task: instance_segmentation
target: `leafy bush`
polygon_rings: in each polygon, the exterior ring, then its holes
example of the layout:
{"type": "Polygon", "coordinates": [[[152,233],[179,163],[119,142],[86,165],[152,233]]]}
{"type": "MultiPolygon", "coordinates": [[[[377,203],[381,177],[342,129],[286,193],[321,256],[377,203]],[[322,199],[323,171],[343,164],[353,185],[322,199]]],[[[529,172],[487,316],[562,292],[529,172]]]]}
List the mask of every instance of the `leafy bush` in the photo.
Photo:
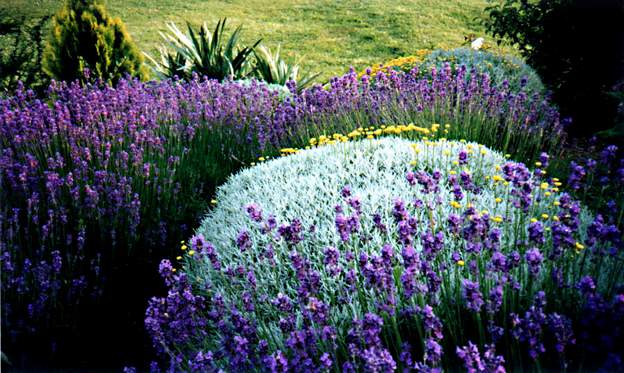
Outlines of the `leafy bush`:
{"type": "Polygon", "coordinates": [[[447,63],[454,72],[463,67],[469,72],[473,71],[478,74],[488,73],[492,85],[499,86],[506,80],[513,91],[525,90],[531,93],[544,93],[544,87],[539,77],[532,68],[516,57],[509,55],[498,54],[487,51],[467,48],[459,48],[451,50],[439,49],[433,51],[429,50],[419,50],[413,55],[394,59],[382,64],[367,69],[358,76],[368,75],[374,77],[378,71],[388,72],[393,70],[399,72],[408,73],[416,71],[423,77],[431,77],[432,68],[436,67],[436,71],[443,69],[447,63]]]}
{"type": "Polygon", "coordinates": [[[218,204],[177,258],[183,268],[174,268],[170,260],[163,260],[159,269],[169,288],[167,297],[151,299],[145,321],[156,348],[175,370],[250,370],[266,368],[275,371],[321,368],[351,371],[377,371],[450,369],[486,367],[490,370],[571,367],[598,368],[604,362],[617,363],[624,334],[616,325],[623,319],[622,233],[603,216],[592,216],[567,194],[560,194],[555,180],[546,179],[541,169],[534,172],[480,145],[446,141],[414,143],[395,139],[385,139],[342,144],[307,151],[245,170],[232,178],[218,191],[218,204]]]}
{"type": "Polygon", "coordinates": [[[445,67],[446,62],[450,64],[451,68],[455,70],[464,66],[470,73],[473,69],[478,74],[488,73],[493,85],[500,85],[507,81],[513,90],[519,91],[523,89],[531,93],[544,93],[544,87],[540,78],[535,71],[520,59],[509,55],[499,55],[488,52],[466,48],[459,48],[452,50],[437,50],[432,52],[426,56],[422,64],[418,65],[421,74],[430,74],[434,66],[438,71],[445,67]]]}
{"type": "Polygon", "coordinates": [[[41,68],[41,63],[44,46],[43,35],[50,16],[45,16],[37,19],[33,22],[27,22],[23,19],[15,19],[0,12],[0,41],[5,47],[0,54],[0,91],[14,92],[20,81],[29,88],[37,90],[44,88],[47,79],[41,68]]]}
{"type": "Polygon", "coordinates": [[[98,0],[68,0],[63,7],[53,18],[52,31],[43,58],[43,67],[45,72],[55,79],[65,81],[100,79],[114,84],[127,75],[145,78],[145,70],[142,56],[132,41],[123,24],[119,18],[110,18],[103,4],[98,0]]]}
{"type": "Polygon", "coordinates": [[[486,11],[490,14],[484,24],[493,35],[516,45],[527,60],[529,64],[535,68],[548,88],[553,91],[553,99],[561,108],[564,115],[573,117],[573,126],[571,130],[574,134],[587,135],[611,126],[616,114],[617,102],[608,96],[607,92],[618,80],[622,79],[621,62],[624,57],[624,34],[619,26],[624,24],[624,10],[620,0],[609,0],[597,2],[591,2],[583,0],[542,0],[536,1],[514,0],[495,1],[486,11]]]}
{"type": "Polygon", "coordinates": [[[239,47],[239,40],[242,26],[238,26],[226,41],[224,32],[227,19],[218,20],[217,25],[211,35],[205,22],[197,34],[189,23],[187,23],[187,34],[180,31],[174,23],[167,24],[170,34],[160,34],[172,50],[168,50],[166,46],[161,47],[161,62],[158,62],[148,55],[154,66],[155,73],[162,78],[172,78],[176,76],[185,79],[191,79],[193,74],[221,81],[227,78],[238,79],[244,79],[250,72],[250,57],[255,47],[260,43],[260,39],[250,47],[239,47]]]}

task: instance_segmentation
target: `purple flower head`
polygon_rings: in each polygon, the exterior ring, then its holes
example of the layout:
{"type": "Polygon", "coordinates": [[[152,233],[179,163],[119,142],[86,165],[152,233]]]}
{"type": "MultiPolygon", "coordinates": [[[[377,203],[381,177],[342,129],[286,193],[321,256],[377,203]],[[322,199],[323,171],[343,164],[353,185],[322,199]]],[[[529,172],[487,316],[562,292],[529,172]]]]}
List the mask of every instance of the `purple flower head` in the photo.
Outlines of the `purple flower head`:
{"type": "Polygon", "coordinates": [[[580,290],[582,294],[587,295],[592,294],[596,290],[596,286],[594,281],[592,277],[587,275],[583,276],[577,285],[577,288],[580,290]]]}
{"type": "Polygon", "coordinates": [[[464,165],[467,164],[468,154],[469,153],[465,150],[463,149],[459,152],[458,159],[460,165],[464,165]]]}
{"type": "Polygon", "coordinates": [[[468,309],[474,312],[480,312],[482,307],[484,303],[482,295],[479,288],[479,283],[464,279],[462,281],[463,295],[468,309]]]}
{"type": "Polygon", "coordinates": [[[244,252],[252,246],[251,238],[248,231],[244,230],[243,230],[239,232],[239,233],[236,240],[236,244],[240,251],[244,252]]]}
{"type": "Polygon", "coordinates": [[[278,293],[277,297],[273,300],[271,302],[277,309],[283,312],[288,312],[292,311],[293,307],[292,301],[287,296],[282,293],[278,293]]]}
{"type": "Polygon", "coordinates": [[[351,196],[352,192],[350,186],[347,185],[343,187],[341,191],[341,194],[343,198],[347,198],[351,196]]]}
{"type": "Polygon", "coordinates": [[[301,221],[297,219],[293,219],[290,224],[282,224],[278,229],[278,233],[280,237],[284,239],[287,243],[295,245],[303,240],[302,234],[303,228],[301,221]]]}
{"type": "Polygon", "coordinates": [[[527,251],[525,255],[525,259],[529,267],[529,271],[533,276],[537,276],[539,274],[542,261],[543,261],[543,256],[540,252],[538,248],[532,248],[527,251]]]}
{"type": "Polygon", "coordinates": [[[246,206],[246,211],[248,215],[253,221],[257,222],[261,222],[263,218],[262,215],[262,211],[260,207],[256,204],[253,203],[246,206]]]}
{"type": "Polygon", "coordinates": [[[327,247],[324,251],[324,264],[327,265],[334,266],[338,264],[338,260],[340,256],[339,252],[336,248],[332,247],[327,247]]]}
{"type": "Polygon", "coordinates": [[[198,251],[196,252],[201,252],[208,247],[208,244],[205,239],[203,235],[204,234],[197,234],[193,236],[192,236],[189,242],[192,249],[198,251]]]}
{"type": "Polygon", "coordinates": [[[543,244],[545,241],[543,224],[541,222],[537,221],[538,222],[533,222],[529,224],[528,228],[529,238],[530,241],[536,244],[543,244]]]}
{"type": "Polygon", "coordinates": [[[405,205],[403,201],[399,199],[394,200],[393,215],[396,222],[397,222],[408,219],[409,215],[408,211],[406,209],[405,205]]]}

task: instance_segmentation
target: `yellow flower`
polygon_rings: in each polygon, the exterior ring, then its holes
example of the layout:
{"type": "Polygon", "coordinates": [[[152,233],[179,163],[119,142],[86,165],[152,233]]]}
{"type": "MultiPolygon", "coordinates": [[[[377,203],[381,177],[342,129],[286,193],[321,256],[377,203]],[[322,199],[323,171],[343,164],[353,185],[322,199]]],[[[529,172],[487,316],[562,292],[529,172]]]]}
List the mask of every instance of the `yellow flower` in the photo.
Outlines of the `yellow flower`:
{"type": "Polygon", "coordinates": [[[179,244],[183,244],[186,242],[183,240],[179,242],[181,243],[179,244]]]}
{"type": "Polygon", "coordinates": [[[540,184],[540,188],[544,190],[548,188],[549,186],[549,184],[545,182],[544,182],[540,184]]]}
{"type": "Polygon", "coordinates": [[[255,166],[256,163],[255,162],[251,162],[250,164],[251,166],[255,166]]]}
{"type": "Polygon", "coordinates": [[[542,163],[538,161],[539,162],[535,162],[535,166],[540,167],[542,166],[542,163]]]}
{"type": "Polygon", "coordinates": [[[495,222],[499,223],[503,221],[503,218],[499,215],[496,216],[492,218],[494,219],[491,219],[495,222]]]}
{"type": "Polygon", "coordinates": [[[543,214],[541,215],[542,219],[543,219],[545,220],[549,218],[549,215],[547,214],[543,214]]]}
{"type": "Polygon", "coordinates": [[[452,175],[456,175],[458,173],[456,171],[452,170],[448,172],[450,173],[448,174],[452,175]]]}
{"type": "Polygon", "coordinates": [[[367,139],[374,139],[374,136],[373,135],[369,135],[368,134],[367,139]]]}
{"type": "Polygon", "coordinates": [[[496,171],[500,171],[501,170],[501,166],[500,165],[496,165],[495,168],[496,171]]]}
{"type": "Polygon", "coordinates": [[[509,184],[509,182],[508,181],[504,181],[503,184],[504,186],[508,186],[509,184]]]}
{"type": "Polygon", "coordinates": [[[559,179],[555,177],[556,178],[553,178],[551,179],[555,182],[559,182],[560,180],[559,179]]]}
{"type": "Polygon", "coordinates": [[[462,266],[466,265],[464,264],[466,263],[462,260],[458,260],[457,263],[457,265],[462,266]]]}
{"type": "Polygon", "coordinates": [[[192,256],[195,254],[195,251],[193,250],[189,250],[188,253],[191,257],[192,256]]]}
{"type": "Polygon", "coordinates": [[[492,178],[493,181],[496,182],[502,181],[504,179],[499,175],[493,175],[492,178]]]}
{"type": "Polygon", "coordinates": [[[560,220],[558,216],[556,216],[556,215],[551,218],[555,221],[559,221],[560,220]]]}
{"type": "Polygon", "coordinates": [[[511,156],[512,155],[508,153],[504,155],[506,159],[507,158],[510,158],[511,156]]]}
{"type": "Polygon", "coordinates": [[[213,199],[209,202],[213,205],[216,205],[217,204],[217,200],[213,199]]]}
{"type": "Polygon", "coordinates": [[[533,223],[537,222],[539,220],[535,218],[531,218],[530,221],[533,223]]]}
{"type": "Polygon", "coordinates": [[[450,204],[452,207],[457,208],[457,209],[461,207],[461,205],[456,201],[451,201],[450,204]]]}
{"type": "Polygon", "coordinates": [[[172,272],[176,272],[177,270],[178,269],[174,268],[173,267],[172,272]]]}
{"type": "Polygon", "coordinates": [[[556,187],[560,187],[562,184],[561,182],[554,182],[554,184],[556,187]]]}
{"type": "Polygon", "coordinates": [[[577,243],[576,241],[575,246],[577,250],[581,250],[585,248],[586,247],[582,244],[578,242],[577,243]]]}
{"type": "Polygon", "coordinates": [[[498,197],[496,198],[495,199],[496,203],[501,203],[502,202],[502,198],[498,197]]]}
{"type": "Polygon", "coordinates": [[[258,160],[261,161],[261,162],[267,160],[263,157],[259,157],[258,160]]]}
{"type": "Polygon", "coordinates": [[[552,203],[554,204],[552,205],[556,206],[560,206],[560,202],[558,201],[556,201],[552,203]]]}
{"type": "Polygon", "coordinates": [[[183,258],[181,256],[177,256],[176,259],[176,260],[180,260],[183,258]]]}
{"type": "Polygon", "coordinates": [[[450,151],[448,150],[444,150],[443,153],[443,155],[447,156],[450,155],[450,151]]]}
{"type": "Polygon", "coordinates": [[[459,165],[459,162],[456,160],[451,163],[454,165],[459,165]]]}
{"type": "Polygon", "coordinates": [[[411,161],[410,164],[412,166],[416,166],[417,165],[417,161],[413,160],[415,161],[411,161]]]}
{"type": "Polygon", "coordinates": [[[487,150],[483,149],[480,151],[481,156],[482,155],[486,155],[487,154],[487,150]]]}
{"type": "Polygon", "coordinates": [[[552,188],[551,190],[554,192],[558,192],[559,190],[559,188],[552,188]]]}
{"type": "Polygon", "coordinates": [[[547,191],[547,192],[544,193],[545,197],[546,195],[547,197],[551,195],[551,193],[547,191]]]}
{"type": "Polygon", "coordinates": [[[181,247],[181,251],[182,249],[183,251],[187,249],[188,247],[186,245],[182,245],[181,247]]]}

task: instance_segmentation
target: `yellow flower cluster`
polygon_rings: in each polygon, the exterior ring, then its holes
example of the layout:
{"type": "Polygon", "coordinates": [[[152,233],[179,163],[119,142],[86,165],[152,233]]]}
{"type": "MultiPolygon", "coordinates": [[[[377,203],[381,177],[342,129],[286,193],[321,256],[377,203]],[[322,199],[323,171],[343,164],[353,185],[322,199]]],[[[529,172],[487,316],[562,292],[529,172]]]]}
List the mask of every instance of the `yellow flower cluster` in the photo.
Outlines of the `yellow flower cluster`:
{"type": "MultiPolygon", "coordinates": [[[[395,67],[400,69],[406,67],[410,69],[415,66],[423,62],[427,56],[431,53],[431,50],[425,49],[421,49],[416,51],[413,55],[396,58],[386,62],[386,63],[370,67],[371,71],[370,75],[374,76],[380,71],[385,71],[389,68],[391,69],[395,67]]],[[[361,77],[366,74],[366,69],[358,74],[358,77],[361,77]]]]}
{"type": "MultiPolygon", "coordinates": [[[[433,123],[430,128],[421,127],[412,123],[405,125],[382,125],[378,127],[373,126],[367,127],[361,127],[354,130],[345,135],[338,133],[330,135],[322,135],[317,138],[316,137],[309,139],[309,145],[305,149],[327,145],[331,145],[342,142],[346,142],[353,139],[358,139],[362,138],[373,139],[380,136],[387,135],[396,135],[410,133],[415,133],[420,135],[424,135],[423,140],[428,141],[428,136],[435,137],[441,128],[441,124],[433,123]]],[[[279,153],[283,156],[298,153],[302,149],[290,148],[282,148],[279,153]]],[[[264,156],[257,158],[260,163],[270,158],[264,156]]],[[[444,127],[444,132],[447,133],[451,125],[447,123],[444,127]]],[[[250,165],[255,165],[255,162],[250,165]]]]}

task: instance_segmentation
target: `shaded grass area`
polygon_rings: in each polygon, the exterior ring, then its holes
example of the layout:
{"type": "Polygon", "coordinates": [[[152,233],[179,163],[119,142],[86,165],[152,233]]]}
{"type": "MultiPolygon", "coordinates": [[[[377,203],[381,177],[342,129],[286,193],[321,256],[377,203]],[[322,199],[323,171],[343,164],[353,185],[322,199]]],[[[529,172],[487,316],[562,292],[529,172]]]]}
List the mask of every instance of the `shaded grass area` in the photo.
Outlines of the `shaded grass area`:
{"type": "MultiPolygon", "coordinates": [[[[249,42],[261,38],[269,48],[281,44],[286,56],[294,61],[298,59],[306,71],[321,72],[320,80],[344,73],[351,65],[359,70],[395,57],[411,54],[418,49],[451,48],[460,46],[464,41],[464,36],[472,34],[480,36],[486,34],[479,21],[487,4],[487,0],[412,0],[397,2],[390,0],[347,1],[321,0],[220,0],[107,0],[106,4],[112,15],[121,17],[141,49],[154,54],[161,40],[158,31],[164,31],[166,21],[173,21],[181,25],[187,20],[196,25],[206,21],[211,29],[220,17],[228,17],[230,26],[244,24],[243,40],[249,42]]],[[[62,4],[63,0],[3,0],[0,4],[0,11],[17,16],[35,17],[52,13],[62,4]]]]}

